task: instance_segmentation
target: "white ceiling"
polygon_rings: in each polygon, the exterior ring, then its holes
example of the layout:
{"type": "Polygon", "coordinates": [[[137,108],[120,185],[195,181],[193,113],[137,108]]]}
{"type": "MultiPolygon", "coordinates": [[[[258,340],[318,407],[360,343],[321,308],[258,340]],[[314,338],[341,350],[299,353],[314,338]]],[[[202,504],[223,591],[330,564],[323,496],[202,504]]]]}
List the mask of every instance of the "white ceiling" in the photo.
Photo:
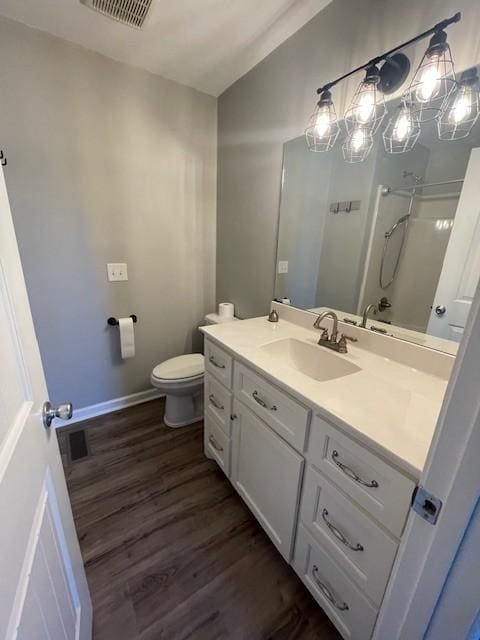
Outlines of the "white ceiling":
{"type": "Polygon", "coordinates": [[[221,93],[333,0],[154,0],[149,14],[142,30],[131,29],[82,5],[79,0],[0,0],[0,14],[123,62],[142,68],[216,96],[221,93]]]}

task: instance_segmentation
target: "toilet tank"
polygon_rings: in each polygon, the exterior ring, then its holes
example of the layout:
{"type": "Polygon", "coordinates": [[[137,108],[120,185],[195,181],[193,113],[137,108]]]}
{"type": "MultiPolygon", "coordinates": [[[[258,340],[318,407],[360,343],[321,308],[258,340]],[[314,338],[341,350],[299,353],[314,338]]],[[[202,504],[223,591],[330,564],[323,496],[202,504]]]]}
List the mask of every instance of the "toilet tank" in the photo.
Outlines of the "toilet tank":
{"type": "MultiPolygon", "coordinates": [[[[233,321],[234,320],[238,320],[236,317],[230,318],[221,317],[218,313],[211,313],[204,316],[204,322],[202,326],[220,324],[233,321]]],[[[200,340],[201,340],[200,344],[196,345],[199,351],[203,352],[203,335],[198,331],[198,335],[201,336],[200,340]]]]}
{"type": "Polygon", "coordinates": [[[232,318],[227,318],[223,317],[216,313],[211,313],[204,316],[204,324],[207,325],[221,324],[222,323],[229,322],[237,320],[238,319],[234,317],[232,318]]]}

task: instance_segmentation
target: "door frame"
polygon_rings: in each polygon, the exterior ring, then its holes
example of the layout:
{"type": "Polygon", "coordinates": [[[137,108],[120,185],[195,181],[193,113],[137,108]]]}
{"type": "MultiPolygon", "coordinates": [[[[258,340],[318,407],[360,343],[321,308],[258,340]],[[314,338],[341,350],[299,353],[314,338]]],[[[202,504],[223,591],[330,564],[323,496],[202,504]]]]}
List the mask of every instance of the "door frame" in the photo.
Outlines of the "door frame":
{"type": "MultiPolygon", "coordinates": [[[[451,377],[449,381],[424,469],[418,483],[443,501],[437,524],[432,526],[411,509],[372,640],[417,640],[425,636],[449,573],[479,497],[480,487],[480,466],[478,462],[480,441],[480,286],[479,282],[451,377]]],[[[469,593],[468,580],[462,586],[462,592],[469,593]]]]}

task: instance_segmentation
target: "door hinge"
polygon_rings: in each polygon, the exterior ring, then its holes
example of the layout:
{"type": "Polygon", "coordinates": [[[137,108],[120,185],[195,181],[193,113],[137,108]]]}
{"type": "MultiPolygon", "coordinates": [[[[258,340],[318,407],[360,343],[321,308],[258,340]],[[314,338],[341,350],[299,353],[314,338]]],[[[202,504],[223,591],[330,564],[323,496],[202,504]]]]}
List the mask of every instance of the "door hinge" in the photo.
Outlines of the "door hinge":
{"type": "Polygon", "coordinates": [[[441,500],[429,492],[421,486],[416,486],[413,492],[411,505],[412,509],[430,524],[435,525],[438,519],[439,514],[443,504],[441,500]]]}

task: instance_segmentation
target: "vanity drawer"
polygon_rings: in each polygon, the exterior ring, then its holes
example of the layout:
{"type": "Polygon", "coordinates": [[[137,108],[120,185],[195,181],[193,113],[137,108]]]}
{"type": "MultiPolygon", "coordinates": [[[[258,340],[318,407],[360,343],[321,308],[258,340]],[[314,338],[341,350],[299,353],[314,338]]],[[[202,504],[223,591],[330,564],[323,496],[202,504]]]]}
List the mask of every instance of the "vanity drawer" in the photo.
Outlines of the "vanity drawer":
{"type": "Polygon", "coordinates": [[[376,604],[380,606],[398,547],[397,542],[383,530],[370,518],[339,491],[321,474],[312,467],[308,466],[305,479],[301,508],[301,520],[310,532],[325,548],[331,557],[376,604]]]}
{"type": "Polygon", "coordinates": [[[204,443],[205,449],[212,458],[217,462],[220,467],[228,477],[230,472],[230,440],[218,424],[214,418],[206,414],[204,421],[204,443]]]}
{"type": "Polygon", "coordinates": [[[345,639],[364,640],[370,640],[378,611],[334,562],[324,548],[318,544],[301,524],[298,529],[294,560],[294,568],[317,602],[327,614],[345,639]]]}
{"type": "Polygon", "coordinates": [[[206,339],[204,348],[205,354],[205,369],[219,380],[228,388],[230,389],[232,385],[232,375],[233,359],[227,352],[210,341],[206,339]]]}
{"type": "Polygon", "coordinates": [[[231,409],[232,393],[226,389],[223,385],[213,378],[210,374],[206,373],[204,383],[204,390],[205,394],[204,403],[206,413],[211,413],[228,436],[231,434],[231,409]]]}
{"type": "Polygon", "coordinates": [[[262,377],[240,363],[235,362],[234,373],[234,387],[235,395],[254,411],[258,415],[275,431],[299,451],[304,451],[306,436],[310,418],[310,410],[268,382],[262,377]]]}
{"type": "Polygon", "coordinates": [[[308,461],[334,481],[342,490],[388,529],[397,537],[401,536],[408,511],[415,483],[374,454],[345,435],[317,415],[312,421],[308,450],[308,461]]]}

